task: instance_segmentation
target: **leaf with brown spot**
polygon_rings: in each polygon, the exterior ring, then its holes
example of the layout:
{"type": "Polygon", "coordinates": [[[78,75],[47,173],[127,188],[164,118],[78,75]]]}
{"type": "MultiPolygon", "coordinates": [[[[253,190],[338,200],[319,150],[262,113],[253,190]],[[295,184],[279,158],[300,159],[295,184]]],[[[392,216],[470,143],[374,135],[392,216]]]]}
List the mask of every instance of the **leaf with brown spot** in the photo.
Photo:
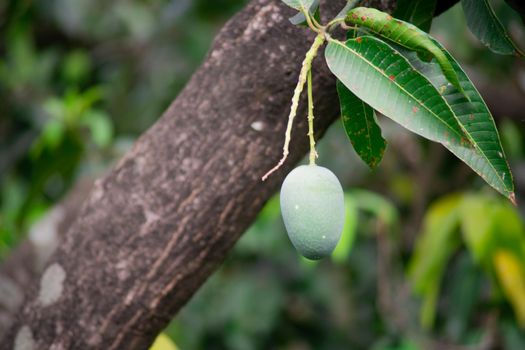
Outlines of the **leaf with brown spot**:
{"type": "Polygon", "coordinates": [[[407,60],[386,43],[377,38],[370,36],[361,36],[362,44],[358,43],[356,39],[350,39],[344,43],[331,38],[325,51],[325,57],[329,68],[345,87],[371,107],[400,124],[409,130],[429,139],[444,144],[448,142],[458,148],[468,148],[469,144],[462,146],[461,139],[466,137],[461,127],[437,89],[421,74],[414,69],[407,60]],[[445,139],[444,134],[449,133],[449,138],[445,139]],[[418,109],[414,114],[413,106],[418,109]]]}
{"type": "Polygon", "coordinates": [[[422,55],[430,55],[434,57],[438,63],[444,75],[447,79],[458,91],[463,92],[463,89],[454,70],[449,61],[442,51],[434,43],[432,37],[412,24],[393,18],[386,13],[373,8],[359,7],[350,11],[347,16],[346,21],[352,24],[364,27],[376,35],[409,49],[418,52],[422,55]]]}
{"type": "Polygon", "coordinates": [[[372,169],[376,167],[380,162],[383,156],[386,146],[386,142],[381,133],[374,110],[349,90],[339,81],[337,81],[337,88],[340,104],[342,122],[346,133],[359,157],[372,169]]]}
{"type": "MultiPolygon", "coordinates": [[[[456,155],[468,165],[490,185],[512,201],[514,190],[513,178],[501,144],[494,120],[483,99],[464,71],[449,53],[436,41],[435,44],[441,48],[450,61],[470,101],[450,87],[442,91],[442,96],[446,101],[455,117],[461,125],[470,144],[474,145],[475,149],[462,151],[452,150],[456,155]]],[[[439,66],[433,62],[428,63],[420,60],[416,54],[398,46],[393,46],[397,51],[409,60],[410,64],[420,72],[437,88],[445,84],[445,79],[441,74],[439,66]]]]}

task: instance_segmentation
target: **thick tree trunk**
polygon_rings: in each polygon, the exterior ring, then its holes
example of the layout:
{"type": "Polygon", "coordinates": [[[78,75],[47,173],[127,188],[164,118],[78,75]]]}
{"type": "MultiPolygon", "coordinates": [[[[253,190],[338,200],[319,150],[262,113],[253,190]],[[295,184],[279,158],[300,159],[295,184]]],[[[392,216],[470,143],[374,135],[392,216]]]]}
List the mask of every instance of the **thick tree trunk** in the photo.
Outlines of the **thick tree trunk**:
{"type": "MultiPolygon", "coordinates": [[[[280,0],[254,0],[222,29],[203,65],[157,123],[143,135],[109,175],[97,182],[81,212],[48,264],[41,278],[32,284],[18,320],[1,344],[2,348],[29,349],[145,349],[219,264],[281,182],[282,178],[307,151],[305,108],[303,102],[294,128],[290,156],[283,168],[264,183],[260,177],[277,162],[280,157],[290,100],[303,56],[314,37],[308,30],[292,27],[287,19],[294,12],[281,4],[280,0]]],[[[314,65],[314,87],[316,103],[316,137],[320,136],[338,115],[334,81],[319,58],[314,65]]],[[[389,11],[395,5],[395,0],[376,0],[365,2],[389,11]]],[[[344,6],[345,0],[331,1],[328,6],[333,10],[344,6]]]]}

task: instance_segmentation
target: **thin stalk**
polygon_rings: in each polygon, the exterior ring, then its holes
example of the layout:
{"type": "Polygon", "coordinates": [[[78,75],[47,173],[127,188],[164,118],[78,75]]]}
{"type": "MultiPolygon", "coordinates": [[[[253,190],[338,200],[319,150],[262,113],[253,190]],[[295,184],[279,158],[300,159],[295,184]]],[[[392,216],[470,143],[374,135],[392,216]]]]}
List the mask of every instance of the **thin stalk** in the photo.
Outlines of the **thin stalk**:
{"type": "Polygon", "coordinates": [[[268,177],[270,175],[281,167],[284,163],[289,153],[289,145],[291,138],[291,132],[293,124],[293,121],[296,115],[300,96],[303,90],[305,82],[306,82],[308,73],[310,71],[312,62],[317,53],[318,50],[325,41],[325,35],[321,32],[315,39],[311,47],[307,52],[303,61],[298,81],[293,94],[291,107],[288,119],[288,122],[285,135],[285,140],[283,148],[283,154],[281,159],[276,166],[269,170],[262,178],[264,182],[268,177]]]}
{"type": "Polygon", "coordinates": [[[309,164],[311,165],[315,165],[315,161],[318,155],[315,149],[314,127],[313,123],[314,119],[314,115],[313,111],[314,107],[312,85],[312,70],[310,69],[308,73],[307,83],[308,99],[308,126],[309,130],[308,134],[310,143],[310,147],[309,164]]]}
{"type": "Polygon", "coordinates": [[[323,28],[312,18],[310,17],[308,9],[306,9],[303,7],[301,7],[301,8],[306,20],[309,27],[311,29],[317,33],[320,34],[323,32],[323,28]]]}
{"type": "Polygon", "coordinates": [[[317,21],[313,15],[311,18],[312,23],[319,29],[321,30],[319,31],[325,31],[326,29],[326,27],[325,27],[318,22],[317,21]]]}

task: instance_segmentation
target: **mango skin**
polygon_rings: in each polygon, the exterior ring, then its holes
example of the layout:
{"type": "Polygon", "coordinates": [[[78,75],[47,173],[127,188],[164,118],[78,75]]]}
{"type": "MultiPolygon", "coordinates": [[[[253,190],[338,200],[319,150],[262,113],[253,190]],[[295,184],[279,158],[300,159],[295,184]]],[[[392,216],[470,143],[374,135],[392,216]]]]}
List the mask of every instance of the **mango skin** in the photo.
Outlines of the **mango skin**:
{"type": "Polygon", "coordinates": [[[317,260],[329,256],[336,246],[341,236],[345,219],[344,195],[342,187],[336,176],[326,168],[314,165],[304,165],[296,168],[289,173],[282,184],[280,195],[281,212],[288,235],[295,248],[305,257],[312,260],[317,260]]]}

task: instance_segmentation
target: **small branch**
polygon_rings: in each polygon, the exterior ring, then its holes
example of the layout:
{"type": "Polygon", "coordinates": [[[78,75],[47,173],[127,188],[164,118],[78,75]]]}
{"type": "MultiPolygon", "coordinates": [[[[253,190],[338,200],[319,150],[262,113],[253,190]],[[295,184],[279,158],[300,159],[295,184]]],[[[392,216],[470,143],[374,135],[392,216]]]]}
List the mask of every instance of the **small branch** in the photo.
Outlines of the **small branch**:
{"type": "Polygon", "coordinates": [[[310,146],[309,165],[315,165],[315,161],[318,155],[315,149],[314,127],[313,124],[314,118],[313,109],[314,109],[312,85],[312,73],[311,68],[308,73],[308,79],[307,83],[308,89],[308,126],[309,130],[308,134],[310,142],[310,146]]]}
{"type": "Polygon", "coordinates": [[[285,134],[285,140],[283,148],[283,155],[278,164],[269,171],[262,177],[262,181],[265,181],[269,176],[283,165],[289,153],[289,146],[291,138],[291,132],[294,119],[296,115],[300,96],[303,90],[307,77],[308,72],[310,71],[312,62],[316,55],[318,50],[323,44],[325,39],[323,34],[318,34],[311,47],[306,54],[302,64],[302,66],[297,84],[292,99],[292,103],[288,120],[288,122],[285,134]]]}
{"type": "Polygon", "coordinates": [[[315,32],[319,34],[321,34],[324,30],[324,29],[314,18],[310,17],[309,11],[303,7],[301,7],[301,8],[306,20],[309,27],[311,29],[315,32]]]}

